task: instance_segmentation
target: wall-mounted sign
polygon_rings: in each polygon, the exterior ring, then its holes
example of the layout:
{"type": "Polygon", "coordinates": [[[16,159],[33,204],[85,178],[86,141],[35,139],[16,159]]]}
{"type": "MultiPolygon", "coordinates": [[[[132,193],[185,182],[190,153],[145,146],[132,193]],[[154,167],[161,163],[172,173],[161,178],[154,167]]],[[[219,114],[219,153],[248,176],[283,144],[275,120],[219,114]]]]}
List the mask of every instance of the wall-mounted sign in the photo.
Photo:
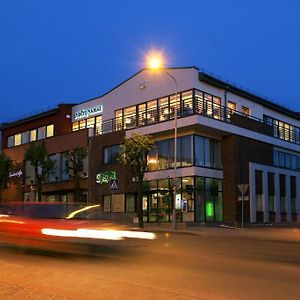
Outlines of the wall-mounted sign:
{"type": "Polygon", "coordinates": [[[105,171],[107,172],[102,172],[97,174],[96,177],[96,183],[102,184],[105,183],[109,183],[109,181],[113,179],[117,179],[117,173],[114,171],[105,171]]]}
{"type": "Polygon", "coordinates": [[[23,174],[22,170],[16,170],[18,171],[13,171],[9,173],[9,177],[11,178],[12,177],[16,177],[20,178],[23,174]]]}
{"type": "Polygon", "coordinates": [[[78,119],[89,118],[87,117],[91,116],[102,113],[103,111],[103,106],[101,105],[99,105],[94,107],[86,109],[83,109],[79,111],[74,113],[74,120],[80,120],[78,119]]]}

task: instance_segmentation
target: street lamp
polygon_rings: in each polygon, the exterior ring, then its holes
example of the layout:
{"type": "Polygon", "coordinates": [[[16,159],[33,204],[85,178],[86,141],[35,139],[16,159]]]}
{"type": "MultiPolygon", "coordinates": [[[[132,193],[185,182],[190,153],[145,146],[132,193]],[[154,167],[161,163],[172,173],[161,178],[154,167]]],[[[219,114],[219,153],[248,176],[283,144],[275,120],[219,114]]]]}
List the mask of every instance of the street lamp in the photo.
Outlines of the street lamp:
{"type": "Polygon", "coordinates": [[[163,61],[161,56],[159,55],[153,55],[148,58],[148,65],[150,69],[156,70],[160,70],[170,78],[171,78],[175,85],[175,96],[174,117],[174,165],[173,184],[174,188],[173,201],[172,221],[173,229],[176,230],[177,228],[177,222],[176,205],[177,183],[177,108],[178,88],[178,84],[176,78],[171,74],[163,68],[163,61]]]}

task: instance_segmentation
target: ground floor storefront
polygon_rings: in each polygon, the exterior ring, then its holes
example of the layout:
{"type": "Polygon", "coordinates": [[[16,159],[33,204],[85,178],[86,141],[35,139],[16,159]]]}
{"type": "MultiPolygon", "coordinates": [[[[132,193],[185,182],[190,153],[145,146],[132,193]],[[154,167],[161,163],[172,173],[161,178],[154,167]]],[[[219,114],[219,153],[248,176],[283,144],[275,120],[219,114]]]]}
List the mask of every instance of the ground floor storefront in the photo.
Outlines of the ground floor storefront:
{"type": "MultiPolygon", "coordinates": [[[[172,212],[174,203],[177,210],[177,222],[220,222],[224,221],[223,207],[222,180],[220,179],[196,176],[178,178],[176,197],[174,195],[173,180],[169,179],[145,181],[143,187],[143,205],[144,221],[153,223],[172,222],[172,212]]],[[[132,193],[119,194],[119,193],[112,194],[103,196],[103,211],[109,213],[131,213],[135,212],[136,202],[136,194],[132,193]]]]}

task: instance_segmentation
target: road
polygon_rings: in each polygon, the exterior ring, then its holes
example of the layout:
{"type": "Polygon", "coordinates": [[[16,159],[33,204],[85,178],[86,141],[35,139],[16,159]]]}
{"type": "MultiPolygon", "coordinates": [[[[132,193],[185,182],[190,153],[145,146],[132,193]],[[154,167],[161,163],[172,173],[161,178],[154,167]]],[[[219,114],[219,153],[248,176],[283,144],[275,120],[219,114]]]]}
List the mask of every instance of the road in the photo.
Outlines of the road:
{"type": "Polygon", "coordinates": [[[300,299],[300,230],[292,229],[273,231],[269,234],[263,231],[257,231],[253,234],[246,234],[228,229],[210,229],[199,231],[195,233],[170,233],[162,232],[158,233],[158,239],[154,241],[139,241],[136,246],[116,246],[94,247],[89,249],[89,254],[54,253],[47,251],[26,251],[2,245],[0,249],[0,265],[1,269],[0,284],[0,299],[188,299],[300,299]]]}

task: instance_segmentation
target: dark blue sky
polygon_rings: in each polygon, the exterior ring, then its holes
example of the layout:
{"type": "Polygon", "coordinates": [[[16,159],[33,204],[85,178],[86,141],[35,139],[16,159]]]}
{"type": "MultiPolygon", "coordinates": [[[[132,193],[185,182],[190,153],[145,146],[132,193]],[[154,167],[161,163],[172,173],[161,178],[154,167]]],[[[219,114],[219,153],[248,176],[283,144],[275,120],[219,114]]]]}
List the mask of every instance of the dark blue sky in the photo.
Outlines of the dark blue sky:
{"type": "Polygon", "coordinates": [[[73,0],[25,0],[0,0],[0,101],[1,105],[0,122],[10,121],[55,105],[59,103],[77,103],[102,94],[143,68],[143,57],[151,48],[162,50],[168,59],[167,66],[198,66],[283,104],[300,112],[300,33],[300,1],[253,0],[247,1],[153,0],[149,1],[133,0],[129,1],[73,0]]]}

